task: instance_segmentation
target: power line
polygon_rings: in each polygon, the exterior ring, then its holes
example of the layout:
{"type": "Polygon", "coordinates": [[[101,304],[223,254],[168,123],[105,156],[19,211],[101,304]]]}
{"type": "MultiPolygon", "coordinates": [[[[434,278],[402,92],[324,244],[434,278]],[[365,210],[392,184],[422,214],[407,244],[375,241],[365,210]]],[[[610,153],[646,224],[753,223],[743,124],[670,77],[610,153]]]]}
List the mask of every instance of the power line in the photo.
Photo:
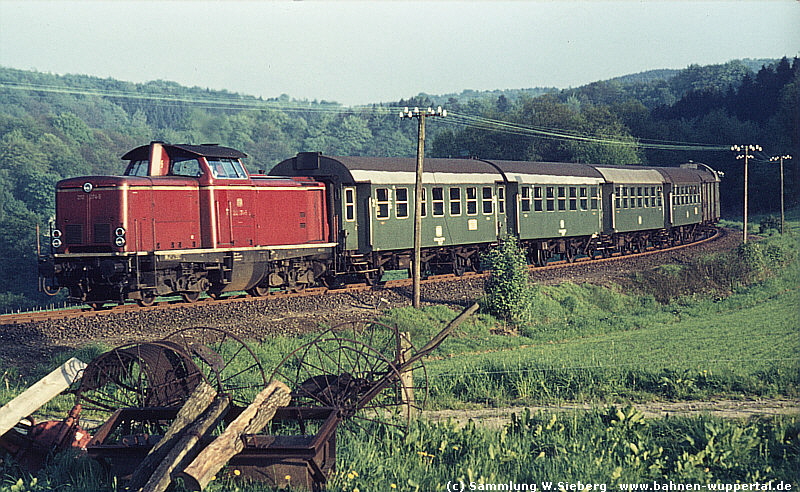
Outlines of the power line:
{"type": "MultiPolygon", "coordinates": [[[[378,105],[353,107],[329,106],[311,103],[296,102],[288,104],[275,101],[258,100],[251,97],[232,94],[228,97],[173,96],[132,91],[74,87],[29,83],[0,82],[0,88],[32,92],[54,93],[146,101],[165,106],[178,106],[189,104],[209,109],[230,110],[248,110],[252,111],[275,110],[286,112],[339,114],[372,112],[392,116],[398,113],[399,107],[378,105]]],[[[611,145],[654,150],[685,151],[726,151],[730,147],[726,145],[635,138],[624,139],[586,134],[568,130],[521,124],[462,113],[450,113],[450,125],[513,135],[559,140],[583,142],[604,145],[611,145]]]]}

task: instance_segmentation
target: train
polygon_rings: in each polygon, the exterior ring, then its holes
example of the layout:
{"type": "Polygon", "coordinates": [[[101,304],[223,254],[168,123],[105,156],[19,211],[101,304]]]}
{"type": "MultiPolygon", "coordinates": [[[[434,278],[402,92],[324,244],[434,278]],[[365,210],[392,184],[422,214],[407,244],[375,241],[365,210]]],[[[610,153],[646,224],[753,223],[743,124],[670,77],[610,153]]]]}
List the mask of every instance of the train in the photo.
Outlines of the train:
{"type": "MultiPolygon", "coordinates": [[[[250,173],[244,164],[245,152],[215,144],[194,145],[151,142],[121,156],[128,164],[122,176],[94,176],[65,179],[56,184],[56,217],[49,233],[49,250],[39,256],[40,289],[50,293],[66,287],[70,299],[100,309],[106,304],[133,301],[143,306],[152,305],[158,296],[179,296],[186,302],[196,302],[203,293],[216,298],[241,290],[258,297],[274,291],[299,291],[311,286],[333,286],[356,282],[377,284],[386,271],[412,268],[416,158],[328,156],[318,152],[302,152],[275,165],[269,172],[250,173]]],[[[484,255],[502,240],[515,236],[532,265],[543,265],[555,258],[573,262],[577,256],[602,257],[693,241],[711,232],[720,215],[719,188],[721,174],[705,164],[690,162],[674,167],[623,166],[474,159],[426,158],[422,177],[421,212],[421,270],[424,275],[481,271],[484,255]]]]}

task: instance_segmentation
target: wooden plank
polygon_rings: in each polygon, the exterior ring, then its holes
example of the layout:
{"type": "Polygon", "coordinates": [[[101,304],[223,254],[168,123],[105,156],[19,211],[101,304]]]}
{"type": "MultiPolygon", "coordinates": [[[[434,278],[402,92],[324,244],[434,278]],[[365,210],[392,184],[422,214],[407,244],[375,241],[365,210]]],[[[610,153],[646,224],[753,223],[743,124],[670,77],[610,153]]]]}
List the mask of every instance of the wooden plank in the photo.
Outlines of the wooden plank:
{"type": "Polygon", "coordinates": [[[202,440],[211,434],[211,433],[222,420],[230,405],[230,398],[226,394],[216,398],[207,409],[181,436],[178,442],[171,448],[147,481],[138,491],[143,492],[162,492],[166,490],[172,481],[172,472],[181,469],[194,458],[200,450],[202,440]]]}
{"type": "Polygon", "coordinates": [[[0,410],[0,435],[5,434],[24,418],[29,416],[70,386],[87,364],[76,358],[72,358],[31,386],[22,393],[4,405],[0,410]]]}
{"type": "Polygon", "coordinates": [[[213,476],[234,456],[243,450],[245,445],[241,435],[246,434],[254,434],[260,432],[272,419],[277,408],[288,405],[291,399],[289,389],[283,382],[273,381],[255,397],[254,401],[233,421],[229,424],[225,431],[219,436],[197,456],[193,462],[176,476],[183,478],[185,487],[191,490],[202,490],[207,486],[213,476]]]}
{"type": "Polygon", "coordinates": [[[131,479],[126,486],[129,490],[138,490],[145,485],[173,448],[179,445],[187,430],[209,407],[217,396],[217,391],[204,380],[197,387],[178,412],[174,420],[165,434],[151,450],[132,474],[131,479]]]}

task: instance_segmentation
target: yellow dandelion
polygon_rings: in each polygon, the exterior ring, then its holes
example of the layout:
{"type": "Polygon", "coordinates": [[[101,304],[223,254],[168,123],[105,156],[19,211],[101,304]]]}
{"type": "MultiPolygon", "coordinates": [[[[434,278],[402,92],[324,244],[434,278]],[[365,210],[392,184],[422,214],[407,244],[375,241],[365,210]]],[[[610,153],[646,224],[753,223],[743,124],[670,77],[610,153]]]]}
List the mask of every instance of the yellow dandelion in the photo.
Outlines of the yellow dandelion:
{"type": "Polygon", "coordinates": [[[291,479],[291,475],[286,475],[284,478],[285,480],[290,481],[291,479]]]}
{"type": "Polygon", "coordinates": [[[236,468],[233,472],[235,476],[237,476],[241,475],[241,471],[237,469],[236,468]]]}
{"type": "Polygon", "coordinates": [[[398,486],[394,483],[391,483],[390,486],[391,489],[396,489],[397,487],[398,486]]]}

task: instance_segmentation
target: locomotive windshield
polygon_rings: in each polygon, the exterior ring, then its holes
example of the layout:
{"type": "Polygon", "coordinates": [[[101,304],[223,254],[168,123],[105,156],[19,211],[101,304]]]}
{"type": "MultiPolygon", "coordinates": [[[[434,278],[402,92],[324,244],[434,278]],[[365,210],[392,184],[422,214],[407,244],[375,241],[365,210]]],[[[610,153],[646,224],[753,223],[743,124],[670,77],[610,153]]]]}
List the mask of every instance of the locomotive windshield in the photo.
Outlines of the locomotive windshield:
{"type": "Polygon", "coordinates": [[[246,179],[247,175],[241,162],[237,159],[229,159],[223,158],[215,159],[209,158],[208,162],[213,175],[216,178],[246,179]]]}

